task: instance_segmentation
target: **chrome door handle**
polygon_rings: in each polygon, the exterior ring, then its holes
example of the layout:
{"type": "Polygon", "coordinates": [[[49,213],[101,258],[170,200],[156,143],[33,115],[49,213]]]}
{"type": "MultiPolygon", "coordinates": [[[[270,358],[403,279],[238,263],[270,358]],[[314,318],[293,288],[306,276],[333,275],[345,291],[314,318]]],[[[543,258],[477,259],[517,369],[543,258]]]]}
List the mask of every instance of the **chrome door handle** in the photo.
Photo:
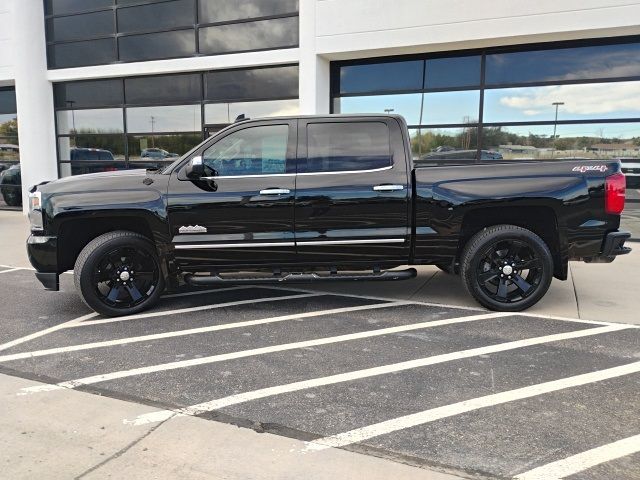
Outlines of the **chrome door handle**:
{"type": "Polygon", "coordinates": [[[404,185],[392,185],[386,184],[388,185],[378,185],[373,187],[374,192],[375,191],[399,191],[404,189],[404,185]]]}
{"type": "Polygon", "coordinates": [[[268,188],[270,189],[265,189],[260,191],[260,195],[274,195],[289,194],[290,190],[289,189],[277,188],[268,188]]]}

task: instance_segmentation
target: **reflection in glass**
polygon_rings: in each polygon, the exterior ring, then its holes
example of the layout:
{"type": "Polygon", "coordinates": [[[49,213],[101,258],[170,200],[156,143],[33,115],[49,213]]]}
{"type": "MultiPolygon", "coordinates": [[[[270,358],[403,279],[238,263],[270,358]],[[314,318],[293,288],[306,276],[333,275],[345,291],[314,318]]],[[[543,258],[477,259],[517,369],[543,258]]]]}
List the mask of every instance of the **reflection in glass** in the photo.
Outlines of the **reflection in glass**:
{"type": "Polygon", "coordinates": [[[57,128],[59,134],[67,134],[76,132],[88,134],[109,133],[119,133],[124,131],[122,109],[90,109],[68,110],[60,110],[56,112],[57,116],[57,128]]]}
{"type": "Polygon", "coordinates": [[[290,13],[298,12],[298,0],[243,0],[241,3],[236,0],[200,0],[199,4],[200,8],[199,19],[200,23],[213,23],[253,18],[280,15],[290,13]]]}
{"type": "Polygon", "coordinates": [[[436,92],[424,94],[424,102],[422,119],[421,124],[436,124],[477,123],[479,111],[480,94],[479,90],[473,90],[470,91],[436,92]]]}
{"type": "Polygon", "coordinates": [[[168,164],[191,149],[202,141],[202,137],[201,133],[187,133],[175,135],[132,135],[128,136],[128,150],[130,162],[143,162],[146,164],[151,163],[157,165],[168,164]]]}
{"type": "Polygon", "coordinates": [[[199,43],[200,53],[207,54],[215,54],[279,48],[294,47],[298,45],[298,17],[288,17],[283,18],[208,27],[199,29],[199,43]]]}
{"type": "Polygon", "coordinates": [[[212,72],[205,74],[205,99],[213,101],[254,100],[262,99],[298,97],[298,66],[291,66],[260,68],[236,70],[224,70],[212,72]]]}
{"type": "MultiPolygon", "coordinates": [[[[415,160],[475,160],[477,156],[478,127],[469,127],[467,128],[409,129],[411,142],[412,154],[415,160]]],[[[486,157],[488,152],[483,152],[486,157]]]]}
{"type": "Polygon", "coordinates": [[[114,19],[113,12],[109,10],[67,17],[60,17],[52,18],[47,20],[47,39],[50,41],[64,41],[86,39],[115,34],[114,19]]]}
{"type": "Polygon", "coordinates": [[[19,148],[18,131],[17,118],[16,114],[0,114],[0,172],[8,168],[20,159],[19,148]]]}
{"type": "Polygon", "coordinates": [[[299,171],[306,172],[324,172],[370,170],[391,166],[391,158],[388,126],[382,122],[369,121],[371,122],[329,123],[311,123],[307,125],[307,159],[299,167],[299,171]]]}
{"type": "Polygon", "coordinates": [[[49,66],[53,68],[62,68],[93,65],[108,64],[116,61],[116,50],[114,38],[103,39],[50,45],[48,49],[49,66]]]}
{"type": "Polygon", "coordinates": [[[67,177],[73,175],[77,175],[125,170],[127,167],[125,160],[108,161],[96,160],[89,161],[79,160],[81,161],[64,162],[60,162],[60,177],[67,177]]]}
{"type": "Polygon", "coordinates": [[[424,61],[420,60],[410,61],[390,62],[344,66],[340,68],[339,75],[340,86],[339,90],[341,94],[350,93],[367,93],[391,91],[402,91],[421,90],[423,86],[424,61]]]}
{"type": "Polygon", "coordinates": [[[491,89],[485,91],[484,122],[541,121],[555,121],[555,102],[562,102],[558,109],[558,120],[626,118],[640,117],[640,80],[630,82],[618,82],[510,88],[506,89],[491,89]]]}
{"type": "Polygon", "coordinates": [[[125,78],[126,103],[130,104],[150,104],[199,101],[201,98],[201,74],[180,74],[178,75],[162,75],[132,78],[125,78]]]}
{"type": "Polygon", "coordinates": [[[149,107],[127,108],[127,126],[128,132],[138,133],[171,132],[192,132],[201,130],[201,108],[199,104],[197,105],[189,105],[167,106],[149,107]]]}
{"type": "Polygon", "coordinates": [[[54,99],[56,108],[66,109],[102,106],[114,106],[123,104],[122,81],[119,79],[109,79],[107,80],[96,80],[82,81],[58,83],[54,84],[54,99]]]}
{"type": "Polygon", "coordinates": [[[411,94],[381,95],[336,98],[334,102],[334,113],[390,113],[402,115],[409,125],[417,125],[421,124],[422,112],[422,100],[423,94],[419,93],[411,94]]]}
{"type": "Polygon", "coordinates": [[[69,14],[113,6],[113,0],[45,0],[45,12],[47,15],[51,14],[56,15],[69,14]]]}
{"type": "Polygon", "coordinates": [[[59,157],[61,161],[103,161],[124,160],[125,156],[124,143],[123,135],[81,135],[69,137],[58,137],[58,145],[59,157]]]}
{"type": "Polygon", "coordinates": [[[500,84],[585,79],[598,79],[635,76],[640,75],[640,43],[631,43],[629,44],[593,46],[585,47],[493,54],[487,55],[485,80],[487,84],[500,84]]]}
{"type": "Polygon", "coordinates": [[[118,29],[118,33],[126,33],[146,31],[155,31],[176,28],[194,24],[194,0],[177,0],[166,2],[158,2],[147,5],[143,5],[117,9],[118,29]]]}
{"type": "Polygon", "coordinates": [[[202,156],[204,164],[218,176],[258,175],[287,173],[286,159],[289,125],[270,125],[246,128],[229,134],[204,151],[202,156]]]}
{"type": "Polygon", "coordinates": [[[290,116],[299,114],[299,102],[297,98],[290,100],[280,100],[256,102],[227,103],[211,104],[205,104],[205,124],[225,124],[232,123],[239,115],[243,114],[248,118],[254,118],[284,116],[290,116]]]}
{"type": "Polygon", "coordinates": [[[640,158],[640,123],[566,124],[560,124],[556,126],[556,138],[553,137],[554,125],[538,125],[487,127],[483,128],[483,148],[497,150],[508,160],[532,159],[587,158],[640,158]]]}
{"type": "Polygon", "coordinates": [[[119,38],[119,46],[120,60],[125,61],[133,61],[190,56],[195,54],[195,35],[193,29],[138,35],[130,35],[119,38]]]}
{"type": "MultiPolygon", "coordinates": [[[[431,59],[426,60],[425,88],[429,89],[434,88],[445,88],[475,86],[480,85],[481,59],[480,55],[471,56],[431,59]]],[[[395,75],[398,73],[392,70],[386,75],[395,75]]]]}

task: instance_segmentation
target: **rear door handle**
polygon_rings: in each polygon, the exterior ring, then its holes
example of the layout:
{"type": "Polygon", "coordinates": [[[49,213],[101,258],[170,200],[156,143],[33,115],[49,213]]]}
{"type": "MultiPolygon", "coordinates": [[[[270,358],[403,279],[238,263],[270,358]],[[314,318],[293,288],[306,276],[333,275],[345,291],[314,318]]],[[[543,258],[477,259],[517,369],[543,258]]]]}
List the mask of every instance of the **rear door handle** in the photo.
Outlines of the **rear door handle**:
{"type": "Polygon", "coordinates": [[[396,185],[387,184],[383,185],[378,185],[373,187],[374,192],[375,191],[399,191],[404,189],[404,185],[396,185]]]}
{"type": "Polygon", "coordinates": [[[260,191],[260,195],[274,195],[289,194],[290,190],[289,189],[279,188],[269,188],[260,191]]]}

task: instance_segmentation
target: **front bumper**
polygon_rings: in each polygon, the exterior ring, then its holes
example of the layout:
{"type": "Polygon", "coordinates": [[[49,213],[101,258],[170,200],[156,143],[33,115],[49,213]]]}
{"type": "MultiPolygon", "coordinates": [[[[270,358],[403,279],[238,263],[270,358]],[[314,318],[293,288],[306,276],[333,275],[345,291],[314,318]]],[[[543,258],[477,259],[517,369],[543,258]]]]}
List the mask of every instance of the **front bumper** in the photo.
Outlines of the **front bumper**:
{"type": "Polygon", "coordinates": [[[36,276],[47,290],[59,290],[59,279],[57,259],[57,237],[53,236],[48,236],[30,235],[27,241],[27,251],[30,263],[36,270],[36,276]]]}
{"type": "Polygon", "coordinates": [[[583,260],[587,263],[610,263],[619,255],[624,255],[631,252],[631,248],[624,246],[625,241],[629,239],[631,235],[629,232],[610,232],[605,237],[601,253],[597,256],[586,258],[583,260]]]}

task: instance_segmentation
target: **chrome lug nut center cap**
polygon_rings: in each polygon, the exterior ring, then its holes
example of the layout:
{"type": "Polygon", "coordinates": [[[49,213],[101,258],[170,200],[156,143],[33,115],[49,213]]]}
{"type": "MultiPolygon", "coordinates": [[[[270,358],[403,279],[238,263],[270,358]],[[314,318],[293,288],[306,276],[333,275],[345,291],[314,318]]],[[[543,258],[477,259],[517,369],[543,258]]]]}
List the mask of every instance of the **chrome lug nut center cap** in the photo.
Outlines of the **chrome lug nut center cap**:
{"type": "MultiPolygon", "coordinates": [[[[511,275],[513,272],[513,267],[509,265],[505,265],[502,269],[503,274],[507,275],[511,275]]],[[[127,272],[122,272],[125,273],[127,272]]],[[[121,276],[122,278],[122,275],[121,276]]]]}
{"type": "Polygon", "coordinates": [[[122,271],[119,276],[122,281],[127,281],[130,279],[130,275],[128,271],[122,271]]]}

